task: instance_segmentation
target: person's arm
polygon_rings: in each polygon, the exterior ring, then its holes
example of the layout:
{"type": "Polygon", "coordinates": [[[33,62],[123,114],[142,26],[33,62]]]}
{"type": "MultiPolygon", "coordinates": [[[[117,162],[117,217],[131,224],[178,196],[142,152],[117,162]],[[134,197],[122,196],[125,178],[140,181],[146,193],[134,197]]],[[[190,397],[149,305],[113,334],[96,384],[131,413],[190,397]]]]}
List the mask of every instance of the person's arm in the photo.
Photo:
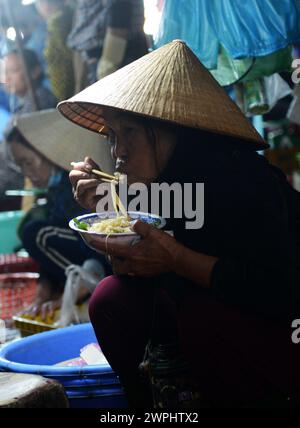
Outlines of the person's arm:
{"type": "Polygon", "coordinates": [[[129,250],[123,251],[113,246],[108,250],[113,257],[124,259],[116,261],[116,273],[123,274],[134,274],[138,276],[154,276],[166,273],[175,273],[202,288],[206,288],[211,295],[228,303],[250,308],[268,316],[280,317],[285,316],[300,315],[300,256],[297,260],[284,213],[284,203],[275,182],[266,180],[261,182],[257,188],[257,195],[241,195],[239,201],[240,212],[236,213],[228,212],[234,216],[231,224],[224,223],[224,228],[228,230],[224,252],[217,257],[191,250],[178,242],[170,236],[147,225],[138,223],[135,227],[135,231],[143,237],[142,241],[134,246],[129,250]],[[236,229],[233,236],[230,231],[232,227],[236,229]]]}
{"type": "Polygon", "coordinates": [[[176,254],[176,259],[174,263],[174,273],[187,279],[199,285],[204,288],[209,288],[211,285],[211,278],[213,270],[218,258],[194,251],[182,245],[178,250],[176,254]]]}
{"type": "Polygon", "coordinates": [[[117,70],[123,62],[125,56],[128,40],[132,11],[132,2],[125,0],[120,0],[118,1],[111,1],[108,10],[108,25],[104,41],[102,55],[99,62],[97,72],[98,80],[117,70]]]}

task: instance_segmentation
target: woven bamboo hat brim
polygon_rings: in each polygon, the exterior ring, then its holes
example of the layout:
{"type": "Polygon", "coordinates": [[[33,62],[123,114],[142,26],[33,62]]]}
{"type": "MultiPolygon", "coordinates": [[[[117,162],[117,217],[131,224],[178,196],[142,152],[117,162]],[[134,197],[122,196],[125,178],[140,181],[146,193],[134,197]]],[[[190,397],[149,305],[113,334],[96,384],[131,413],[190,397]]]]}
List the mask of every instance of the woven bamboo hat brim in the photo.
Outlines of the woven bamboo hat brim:
{"type": "Polygon", "coordinates": [[[236,137],[252,145],[252,149],[264,149],[268,146],[259,134],[236,105],[184,42],[176,40],[150,53],[95,83],[70,99],[59,104],[58,109],[67,118],[78,125],[96,132],[105,133],[101,117],[104,108],[108,107],[181,125],[236,137]]]}
{"type": "Polygon", "coordinates": [[[92,133],[84,129],[74,126],[62,116],[59,113],[56,109],[51,109],[18,116],[14,121],[13,126],[17,128],[29,144],[38,152],[50,161],[65,170],[71,170],[71,162],[83,161],[86,156],[90,157],[99,164],[102,169],[109,172],[113,171],[113,164],[110,153],[110,149],[108,144],[102,144],[105,138],[103,136],[92,133]]]}

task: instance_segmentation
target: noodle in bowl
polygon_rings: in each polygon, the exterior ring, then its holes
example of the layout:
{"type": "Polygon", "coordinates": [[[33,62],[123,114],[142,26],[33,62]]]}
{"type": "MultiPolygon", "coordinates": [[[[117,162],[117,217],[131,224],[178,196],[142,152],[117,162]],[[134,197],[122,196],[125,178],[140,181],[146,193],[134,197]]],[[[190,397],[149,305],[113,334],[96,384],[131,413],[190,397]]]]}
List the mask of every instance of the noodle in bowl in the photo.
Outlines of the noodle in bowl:
{"type": "Polygon", "coordinates": [[[71,229],[79,233],[88,246],[98,252],[103,253],[106,251],[100,251],[99,248],[94,246],[95,244],[99,244],[103,247],[110,243],[119,244],[123,246],[128,246],[132,245],[140,240],[140,236],[130,229],[136,220],[140,220],[152,225],[161,230],[166,224],[166,220],[157,215],[148,213],[129,211],[128,213],[129,219],[121,215],[117,216],[116,212],[109,212],[89,214],[83,215],[71,220],[69,223],[71,229]],[[81,228],[86,226],[86,230],[81,228]]]}

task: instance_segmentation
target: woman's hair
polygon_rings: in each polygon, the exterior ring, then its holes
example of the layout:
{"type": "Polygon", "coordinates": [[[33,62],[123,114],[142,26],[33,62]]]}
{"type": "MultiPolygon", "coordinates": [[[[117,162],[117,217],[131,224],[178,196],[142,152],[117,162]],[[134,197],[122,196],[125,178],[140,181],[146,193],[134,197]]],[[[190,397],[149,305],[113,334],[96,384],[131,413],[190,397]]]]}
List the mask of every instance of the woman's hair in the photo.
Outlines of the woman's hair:
{"type": "MultiPolygon", "coordinates": [[[[11,144],[14,142],[21,144],[31,150],[36,152],[34,149],[27,141],[21,133],[16,126],[11,126],[5,133],[5,139],[4,150],[5,156],[8,161],[14,168],[17,166],[12,150],[11,144]]],[[[21,170],[18,171],[21,172],[21,170]]]]}
{"type": "Polygon", "coordinates": [[[24,146],[29,149],[33,152],[37,154],[41,157],[45,157],[43,155],[30,144],[16,126],[13,126],[6,134],[6,142],[9,143],[15,142],[24,146]]]}
{"type": "Polygon", "coordinates": [[[232,136],[224,134],[221,134],[206,130],[193,128],[169,122],[153,119],[142,119],[144,123],[145,128],[149,130],[154,146],[155,144],[155,134],[154,130],[156,126],[163,127],[166,131],[174,133],[177,137],[178,144],[184,144],[188,142],[194,143],[197,146],[195,150],[201,152],[206,149],[217,151],[218,150],[227,152],[234,150],[252,151],[253,150],[252,146],[242,139],[232,136]]]}
{"type": "Polygon", "coordinates": [[[148,134],[151,144],[155,149],[157,140],[155,131],[156,127],[162,128],[166,131],[175,134],[177,137],[178,143],[194,142],[198,147],[201,151],[200,142],[202,145],[203,150],[206,145],[213,145],[216,150],[221,149],[230,150],[239,148],[243,149],[247,148],[247,143],[246,145],[238,138],[227,135],[219,134],[209,131],[188,127],[174,123],[156,119],[139,117],[138,120],[142,123],[148,134]]]}
{"type": "Polygon", "coordinates": [[[11,148],[11,143],[14,142],[23,146],[27,148],[38,155],[40,157],[47,160],[49,162],[53,164],[53,162],[48,160],[47,158],[34,147],[30,144],[16,126],[14,126],[9,130],[7,131],[5,140],[6,140],[6,152],[11,160],[14,161],[14,159],[11,148]]]}
{"type": "Polygon", "coordinates": [[[32,150],[34,150],[34,148],[28,142],[16,126],[13,126],[6,134],[6,141],[7,143],[16,142],[23,145],[32,150]]]}

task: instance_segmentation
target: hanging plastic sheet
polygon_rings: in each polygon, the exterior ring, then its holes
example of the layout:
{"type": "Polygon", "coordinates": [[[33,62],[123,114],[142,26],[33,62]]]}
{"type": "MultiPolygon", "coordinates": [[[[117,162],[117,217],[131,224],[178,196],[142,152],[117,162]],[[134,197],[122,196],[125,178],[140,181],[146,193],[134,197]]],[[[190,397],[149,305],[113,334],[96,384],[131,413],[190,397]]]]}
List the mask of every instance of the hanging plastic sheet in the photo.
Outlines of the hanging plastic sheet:
{"type": "Polygon", "coordinates": [[[247,0],[243,2],[239,0],[166,0],[161,22],[160,30],[155,43],[158,47],[177,38],[184,39],[207,68],[212,69],[217,68],[218,50],[220,43],[232,58],[237,59],[266,56],[286,47],[291,44],[300,44],[300,0],[247,0]]]}
{"type": "Polygon", "coordinates": [[[271,76],[250,81],[247,81],[235,86],[240,107],[245,114],[249,116],[253,116],[265,114],[274,108],[279,100],[291,94],[292,90],[287,83],[283,80],[279,74],[274,74],[271,76]]]}
{"type": "Polygon", "coordinates": [[[157,48],[175,39],[179,39],[184,40],[207,68],[212,69],[217,67],[219,43],[216,37],[216,35],[207,18],[207,8],[210,4],[210,0],[165,0],[159,31],[155,43],[157,48]]]}
{"type": "Polygon", "coordinates": [[[291,44],[297,44],[300,39],[300,0],[248,0],[244,1],[238,0],[210,0],[204,2],[207,7],[207,18],[214,31],[217,38],[233,58],[254,57],[264,56],[286,47],[291,44]]]}
{"type": "Polygon", "coordinates": [[[229,86],[238,82],[239,81],[247,82],[248,81],[252,81],[259,78],[273,75],[275,73],[291,70],[292,58],[291,54],[292,50],[290,46],[268,55],[262,57],[238,59],[234,59],[230,57],[223,47],[221,46],[218,57],[218,64],[216,69],[212,69],[210,70],[215,79],[223,86],[229,86]]]}

